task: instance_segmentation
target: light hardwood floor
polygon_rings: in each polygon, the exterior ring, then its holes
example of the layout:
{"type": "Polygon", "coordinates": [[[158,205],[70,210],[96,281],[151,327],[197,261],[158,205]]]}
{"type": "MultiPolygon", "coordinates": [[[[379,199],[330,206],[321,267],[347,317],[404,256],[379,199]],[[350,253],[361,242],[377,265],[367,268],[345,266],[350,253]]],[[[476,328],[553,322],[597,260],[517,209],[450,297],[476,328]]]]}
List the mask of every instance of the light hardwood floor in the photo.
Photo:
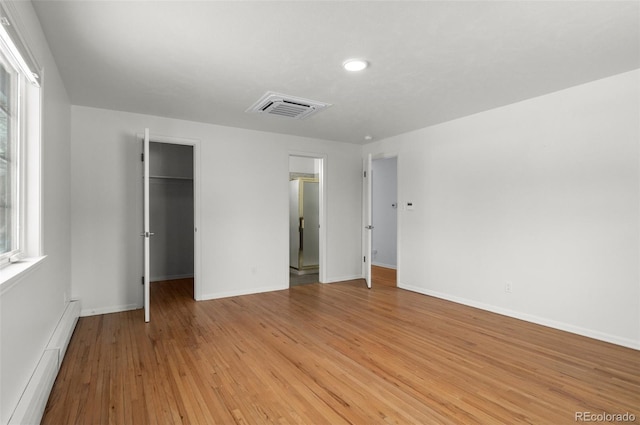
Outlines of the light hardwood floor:
{"type": "Polygon", "coordinates": [[[397,286],[397,274],[395,269],[384,267],[372,265],[372,285],[379,285],[390,286],[394,287],[397,286]]]}
{"type": "Polygon", "coordinates": [[[200,302],[193,301],[191,282],[173,281],[153,285],[151,323],[145,325],[141,310],[83,318],[79,321],[45,412],[43,424],[349,424],[500,424],[575,424],[575,412],[631,413],[640,418],[640,352],[505,317],[380,284],[369,291],[362,281],[298,286],[282,291],[200,302]]]}

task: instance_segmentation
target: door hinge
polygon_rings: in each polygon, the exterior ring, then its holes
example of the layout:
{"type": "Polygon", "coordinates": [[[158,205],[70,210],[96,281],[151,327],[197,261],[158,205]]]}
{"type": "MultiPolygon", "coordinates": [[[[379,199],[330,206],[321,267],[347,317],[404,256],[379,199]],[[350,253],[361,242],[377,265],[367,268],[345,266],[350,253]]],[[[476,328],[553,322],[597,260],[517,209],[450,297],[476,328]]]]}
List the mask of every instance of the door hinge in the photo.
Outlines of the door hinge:
{"type": "Polygon", "coordinates": [[[366,256],[363,257],[363,262],[367,263],[366,262],[366,256]]]}
{"type": "Polygon", "coordinates": [[[144,285],[145,281],[144,276],[142,276],[141,279],[141,284],[144,285]]]}
{"type": "Polygon", "coordinates": [[[365,171],[362,173],[364,174],[364,178],[368,177],[367,176],[367,172],[365,171]]]}
{"type": "Polygon", "coordinates": [[[141,153],[141,162],[144,162],[144,153],[141,153]]]}

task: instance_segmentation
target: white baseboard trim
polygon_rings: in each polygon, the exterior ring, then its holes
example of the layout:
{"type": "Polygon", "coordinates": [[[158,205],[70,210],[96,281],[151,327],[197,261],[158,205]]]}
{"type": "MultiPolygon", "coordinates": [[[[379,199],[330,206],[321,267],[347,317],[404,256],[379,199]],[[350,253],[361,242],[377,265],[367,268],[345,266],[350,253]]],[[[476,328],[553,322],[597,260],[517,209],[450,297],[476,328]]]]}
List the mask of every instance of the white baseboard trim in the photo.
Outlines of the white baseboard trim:
{"type": "Polygon", "coordinates": [[[56,327],[47,347],[44,351],[9,421],[9,425],[39,424],[41,420],[52,388],[58,373],[59,369],[78,320],[80,309],[80,301],[72,301],[67,306],[61,318],[56,327]]]}
{"type": "Polygon", "coordinates": [[[64,356],[80,315],[80,301],[71,301],[68,305],[53,334],[46,349],[55,349],[59,350],[59,355],[58,368],[61,364],[64,356]]]}
{"type": "Polygon", "coordinates": [[[185,279],[190,278],[194,278],[194,274],[192,273],[190,274],[175,275],[157,276],[152,276],[151,278],[151,282],[165,281],[172,280],[185,279]]]}
{"type": "Polygon", "coordinates": [[[83,309],[80,314],[81,317],[86,317],[90,316],[106,314],[122,312],[132,310],[139,309],[144,306],[137,304],[126,304],[128,305],[123,305],[106,307],[93,309],[83,309]]]}
{"type": "Polygon", "coordinates": [[[237,296],[248,295],[276,291],[289,289],[288,283],[283,286],[262,287],[243,290],[221,292],[217,293],[203,294],[201,300],[209,300],[225,298],[237,296]]]}
{"type": "Polygon", "coordinates": [[[640,341],[635,341],[631,339],[623,338],[605,333],[537,316],[487,304],[463,298],[418,287],[399,283],[398,288],[403,289],[446,300],[506,316],[567,332],[634,349],[640,351],[640,341]]]}
{"type": "Polygon", "coordinates": [[[8,423],[10,425],[39,424],[42,418],[46,404],[58,371],[58,350],[45,350],[39,362],[8,423]]]}
{"type": "Polygon", "coordinates": [[[352,275],[350,276],[345,276],[336,278],[332,278],[328,279],[321,283],[336,283],[346,281],[361,279],[365,278],[364,277],[363,275],[352,275]]]}
{"type": "Polygon", "coordinates": [[[375,266],[392,269],[396,270],[397,268],[397,266],[395,265],[391,265],[382,263],[372,262],[372,265],[375,266]]]}
{"type": "MultiPolygon", "coordinates": [[[[201,299],[197,300],[200,301],[218,299],[238,296],[255,294],[289,289],[288,281],[284,286],[276,286],[255,288],[243,290],[231,291],[216,293],[203,294],[201,299]]],[[[363,279],[362,275],[355,275],[351,276],[347,276],[328,280],[321,283],[334,283],[358,279],[363,279]]]]}

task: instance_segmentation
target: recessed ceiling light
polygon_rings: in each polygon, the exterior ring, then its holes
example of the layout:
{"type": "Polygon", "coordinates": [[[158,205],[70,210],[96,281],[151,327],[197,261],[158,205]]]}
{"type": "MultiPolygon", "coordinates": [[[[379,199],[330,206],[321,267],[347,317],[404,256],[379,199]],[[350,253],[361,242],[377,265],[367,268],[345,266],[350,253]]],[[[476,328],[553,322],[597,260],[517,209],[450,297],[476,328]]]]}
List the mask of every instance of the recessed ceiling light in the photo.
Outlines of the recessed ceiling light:
{"type": "Polygon", "coordinates": [[[365,60],[359,59],[349,59],[343,63],[343,67],[348,71],[354,72],[361,71],[368,67],[369,63],[365,60]]]}

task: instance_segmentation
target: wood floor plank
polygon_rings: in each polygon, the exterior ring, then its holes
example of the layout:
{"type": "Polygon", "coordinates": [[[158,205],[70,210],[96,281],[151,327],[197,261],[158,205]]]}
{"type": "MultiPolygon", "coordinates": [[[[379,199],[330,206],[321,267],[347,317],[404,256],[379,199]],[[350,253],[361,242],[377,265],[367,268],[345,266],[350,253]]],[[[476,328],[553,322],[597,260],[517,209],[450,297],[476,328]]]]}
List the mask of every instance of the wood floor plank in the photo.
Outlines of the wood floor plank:
{"type": "Polygon", "coordinates": [[[391,268],[373,265],[371,266],[372,272],[372,283],[375,285],[381,285],[394,287],[397,286],[396,270],[391,268]]]}
{"type": "Polygon", "coordinates": [[[145,324],[140,310],[80,319],[46,408],[42,424],[402,424],[565,424],[575,423],[575,412],[632,413],[640,424],[640,352],[383,285],[367,289],[362,280],[331,284],[313,284],[293,287],[288,290],[199,302],[194,301],[191,280],[154,283],[152,287],[152,322],[145,324]]]}

